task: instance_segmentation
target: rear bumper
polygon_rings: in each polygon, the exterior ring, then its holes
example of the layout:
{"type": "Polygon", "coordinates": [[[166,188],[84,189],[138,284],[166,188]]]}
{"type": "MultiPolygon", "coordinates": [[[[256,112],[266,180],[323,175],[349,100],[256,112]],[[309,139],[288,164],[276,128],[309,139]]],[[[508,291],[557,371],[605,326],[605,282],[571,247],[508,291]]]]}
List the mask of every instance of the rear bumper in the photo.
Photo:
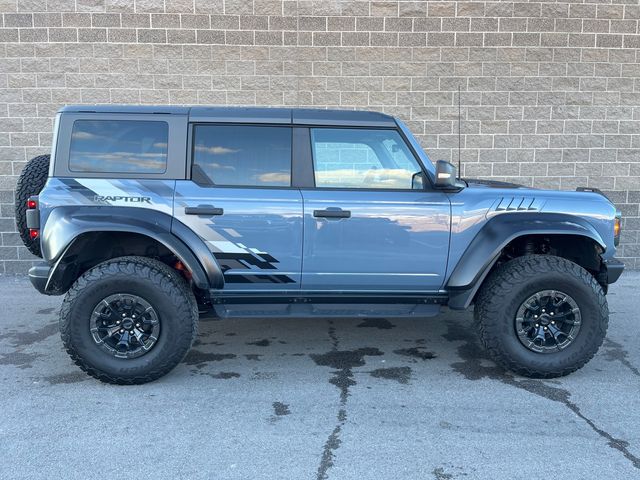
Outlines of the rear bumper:
{"type": "Polygon", "coordinates": [[[614,283],[618,280],[622,273],[625,267],[624,263],[617,259],[613,258],[606,262],[607,272],[607,283],[610,284],[614,283]]]}
{"type": "Polygon", "coordinates": [[[29,270],[28,275],[30,280],[32,284],[40,293],[45,294],[46,292],[46,287],[51,271],[51,266],[46,263],[41,263],[34,266],[29,270]]]}

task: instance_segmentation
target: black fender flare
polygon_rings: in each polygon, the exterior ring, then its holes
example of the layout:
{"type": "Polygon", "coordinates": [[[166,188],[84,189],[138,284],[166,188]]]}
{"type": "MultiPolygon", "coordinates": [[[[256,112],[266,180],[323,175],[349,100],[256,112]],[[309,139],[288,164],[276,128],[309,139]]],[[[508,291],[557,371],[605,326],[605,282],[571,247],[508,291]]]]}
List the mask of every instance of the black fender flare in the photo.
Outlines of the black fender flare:
{"type": "Polygon", "coordinates": [[[606,244],[596,229],[585,219],[568,214],[536,212],[515,212],[497,215],[490,219],[475,236],[463,254],[449,277],[445,287],[449,294],[449,300],[448,304],[451,309],[467,309],[481,285],[500,255],[504,247],[517,238],[530,235],[575,235],[589,238],[598,244],[602,249],[606,251],[606,244]]]}
{"type": "Polygon", "coordinates": [[[195,286],[204,290],[223,288],[224,280],[221,270],[216,260],[201,238],[183,224],[174,219],[170,214],[151,209],[110,206],[61,206],[53,209],[49,215],[42,233],[41,244],[44,260],[53,265],[49,277],[50,281],[54,276],[57,269],[72,244],[84,233],[111,232],[124,232],[144,235],[159,242],[172,252],[190,270],[195,286]]]}

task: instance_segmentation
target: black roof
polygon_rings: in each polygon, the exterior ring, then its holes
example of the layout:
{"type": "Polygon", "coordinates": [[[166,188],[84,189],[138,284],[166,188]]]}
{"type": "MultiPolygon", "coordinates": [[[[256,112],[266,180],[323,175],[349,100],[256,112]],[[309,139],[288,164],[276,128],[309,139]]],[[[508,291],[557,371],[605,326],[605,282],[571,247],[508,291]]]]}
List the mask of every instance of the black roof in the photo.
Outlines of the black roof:
{"type": "Polygon", "coordinates": [[[68,105],[59,109],[58,112],[63,113],[98,113],[131,114],[168,114],[185,115],[189,113],[190,108],[185,106],[172,106],[150,105],[130,105],[110,104],[108,105],[68,105]]]}
{"type": "Polygon", "coordinates": [[[355,110],[337,110],[255,107],[199,106],[123,105],[71,105],[61,108],[58,112],[73,113],[103,113],[126,114],[154,114],[187,115],[192,122],[257,123],[274,123],[304,125],[361,126],[395,127],[396,123],[393,117],[379,112],[355,110]]]}

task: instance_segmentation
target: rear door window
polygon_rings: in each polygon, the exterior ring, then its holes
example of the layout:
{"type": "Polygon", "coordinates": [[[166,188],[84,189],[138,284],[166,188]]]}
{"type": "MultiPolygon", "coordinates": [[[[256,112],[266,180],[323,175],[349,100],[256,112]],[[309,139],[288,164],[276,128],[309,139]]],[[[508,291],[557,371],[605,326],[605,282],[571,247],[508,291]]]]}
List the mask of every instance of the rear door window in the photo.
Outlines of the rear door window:
{"type": "Polygon", "coordinates": [[[73,172],[112,173],[143,173],[160,174],[165,172],[167,167],[168,123],[160,121],[117,120],[76,120],[73,125],[69,155],[69,170],[73,172]]]}
{"type": "Polygon", "coordinates": [[[205,176],[212,185],[225,186],[242,186],[287,187],[291,185],[291,128],[276,126],[220,125],[194,125],[193,162],[194,169],[198,169],[200,174],[205,176]]]}

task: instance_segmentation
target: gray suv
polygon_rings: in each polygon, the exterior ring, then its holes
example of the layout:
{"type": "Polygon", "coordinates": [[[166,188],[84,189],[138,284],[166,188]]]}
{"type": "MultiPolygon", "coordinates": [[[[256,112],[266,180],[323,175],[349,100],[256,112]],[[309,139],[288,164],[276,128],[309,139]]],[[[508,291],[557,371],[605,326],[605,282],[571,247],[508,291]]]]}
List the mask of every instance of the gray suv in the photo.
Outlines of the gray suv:
{"type": "Polygon", "coordinates": [[[457,178],[455,166],[441,160],[433,164],[403,122],[377,112],[293,109],[109,105],[64,107],[57,113],[52,154],[37,157],[25,166],[16,191],[16,220],[25,245],[44,260],[28,272],[34,287],[43,294],[65,295],[60,314],[60,328],[67,351],[84,371],[103,381],[122,384],[145,383],[166,374],[184,358],[196,335],[199,312],[211,310],[220,317],[434,316],[444,307],[463,310],[473,304],[480,338],[497,364],[530,377],[551,378],[574,372],[594,356],[605,336],[608,322],[607,289],[621,275],[624,265],[614,258],[620,234],[620,216],[610,201],[597,190],[543,191],[506,183],[457,178]]]}

